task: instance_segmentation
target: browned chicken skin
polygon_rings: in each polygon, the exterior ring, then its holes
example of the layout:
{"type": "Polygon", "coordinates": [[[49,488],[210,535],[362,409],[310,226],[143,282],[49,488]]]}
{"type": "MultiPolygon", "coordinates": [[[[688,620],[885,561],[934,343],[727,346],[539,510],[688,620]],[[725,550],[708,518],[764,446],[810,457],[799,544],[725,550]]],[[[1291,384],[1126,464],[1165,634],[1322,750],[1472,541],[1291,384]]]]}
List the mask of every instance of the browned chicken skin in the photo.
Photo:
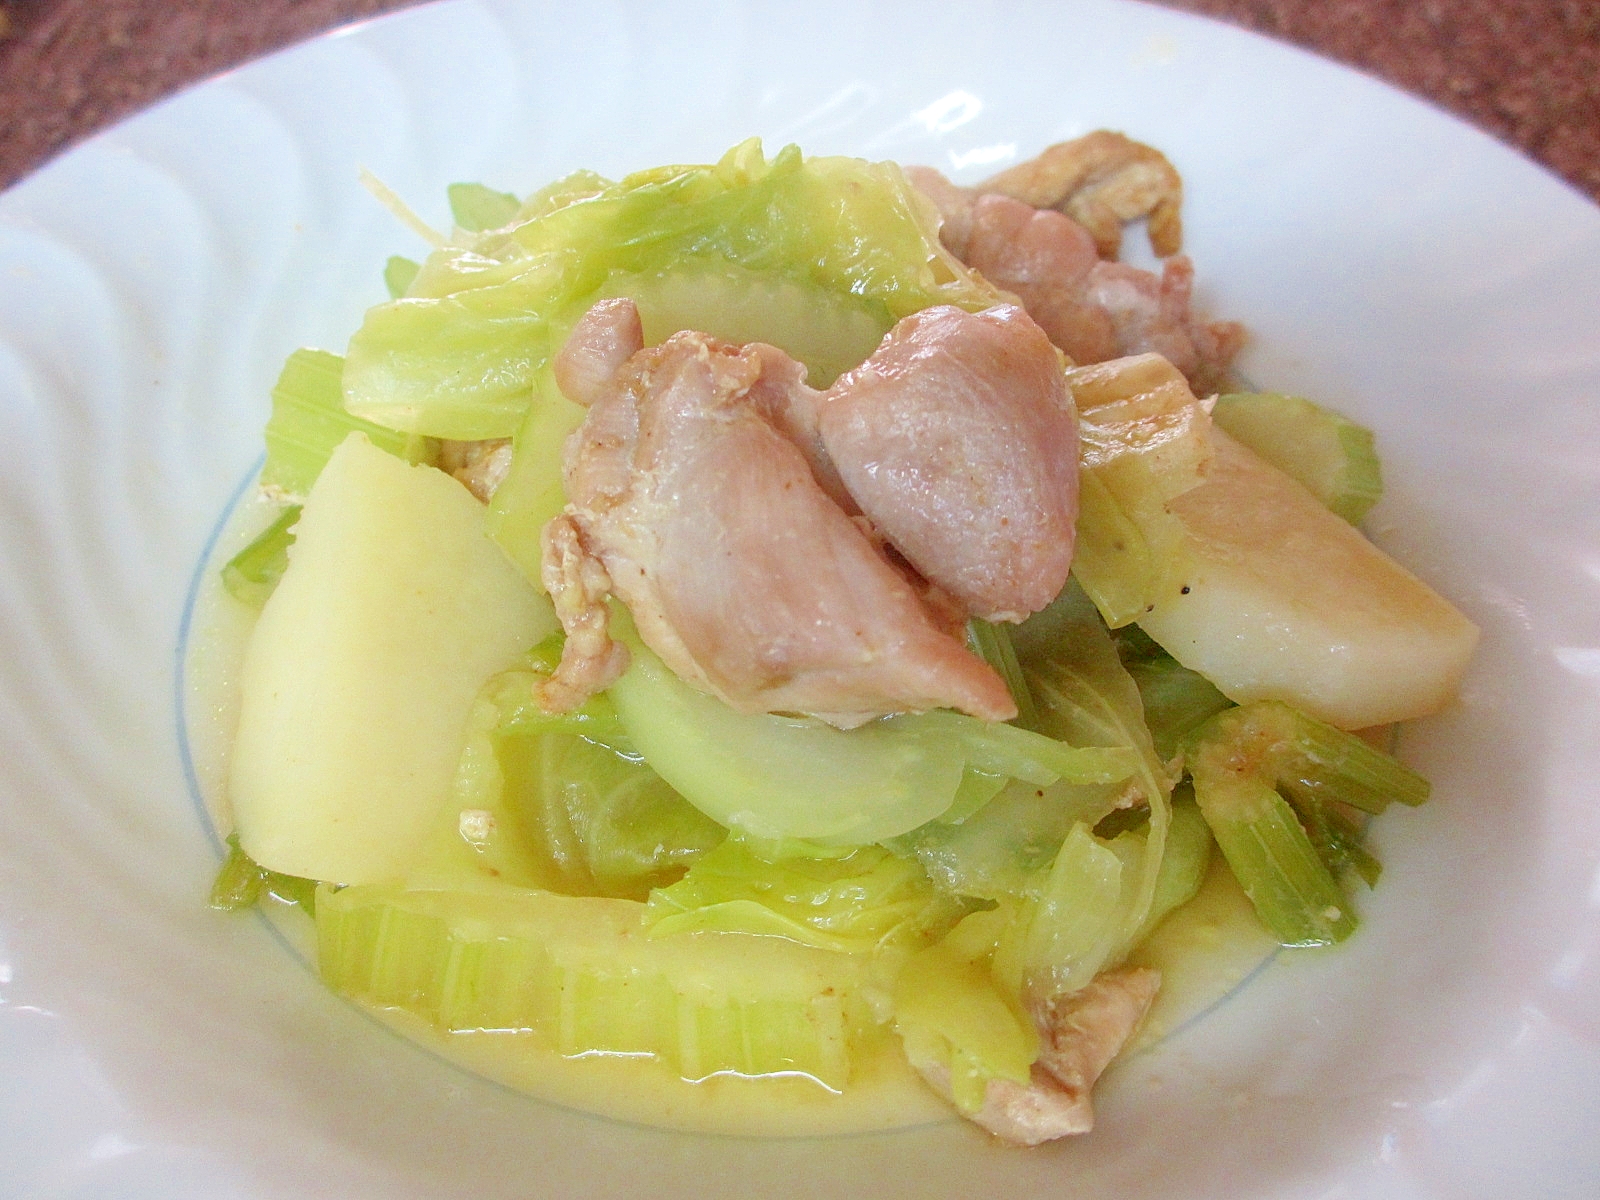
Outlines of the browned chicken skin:
{"type": "Polygon", "coordinates": [[[1159,150],[1112,131],[1101,130],[1052,146],[1034,158],[1004,170],[978,186],[979,193],[1008,196],[1040,209],[1058,209],[1091,233],[1103,258],[1114,259],[1119,255],[1123,225],[1147,217],[1150,243],[1157,256],[1166,257],[1179,252],[1182,242],[1181,208],[1182,186],[1180,174],[1159,150]]]}

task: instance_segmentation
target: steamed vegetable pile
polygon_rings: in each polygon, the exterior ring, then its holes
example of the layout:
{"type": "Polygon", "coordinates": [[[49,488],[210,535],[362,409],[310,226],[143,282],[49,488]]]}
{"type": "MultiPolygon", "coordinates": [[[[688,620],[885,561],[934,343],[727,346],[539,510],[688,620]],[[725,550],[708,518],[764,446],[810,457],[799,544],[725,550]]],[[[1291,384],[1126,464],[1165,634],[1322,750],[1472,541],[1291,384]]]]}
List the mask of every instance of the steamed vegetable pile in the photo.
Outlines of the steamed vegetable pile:
{"type": "Polygon", "coordinates": [[[394,258],[385,273],[394,299],[371,310],[344,355],[297,350],[275,387],[262,483],[283,509],[223,571],[230,592],[262,610],[247,652],[229,790],[238,832],[215,895],[237,907],[270,890],[314,914],[321,975],[335,991],[458,1031],[532,1030],[559,1054],[653,1054],[687,1081],[722,1073],[803,1075],[842,1091],[863,1047],[897,1035],[909,1060],[969,1115],[1036,1080],[1050,1012],[1120,966],[1166,916],[1195,896],[1217,846],[1265,925],[1285,946],[1337,943],[1357,928],[1353,891],[1379,874],[1362,836],[1367,815],[1427,798],[1427,782],[1353,732],[1425,714],[1449,701],[1476,635],[1454,609],[1369,543],[1355,526],[1380,490],[1370,433],[1307,400],[1267,393],[1196,397],[1181,373],[1153,353],[1065,369],[1082,433],[1078,546],[1069,583],[1052,605],[1016,626],[972,621],[969,645],[1006,680],[1020,715],[998,724],[948,710],[902,713],[843,730],[805,716],[738,712],[668,670],[616,606],[611,629],[631,653],[622,678],[569,712],[546,712],[536,697],[561,658],[563,633],[541,583],[540,530],[563,508],[562,443],[585,415],[555,384],[552,357],[595,300],[627,295],[639,306],[647,344],[681,328],[783,347],[822,385],[865,359],[898,319],[937,304],[981,312],[1004,296],[941,245],[936,214],[895,165],[762,152],[751,142],[712,166],[657,168],[614,183],[580,172],[522,201],[472,184],[451,189],[457,231],[420,264],[394,258]],[[485,504],[438,466],[451,444],[511,438],[509,468],[485,504]]]}

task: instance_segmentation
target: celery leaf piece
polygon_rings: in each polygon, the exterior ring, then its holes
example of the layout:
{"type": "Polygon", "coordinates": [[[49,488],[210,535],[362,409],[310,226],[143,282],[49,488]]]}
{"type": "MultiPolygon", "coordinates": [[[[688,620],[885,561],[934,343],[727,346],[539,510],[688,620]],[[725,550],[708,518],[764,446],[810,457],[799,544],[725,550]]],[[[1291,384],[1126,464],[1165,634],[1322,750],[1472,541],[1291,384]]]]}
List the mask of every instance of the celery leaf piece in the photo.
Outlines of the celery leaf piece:
{"type": "Polygon", "coordinates": [[[605,694],[593,696],[575,711],[547,714],[536,701],[536,689],[559,657],[559,633],[534,648],[521,663],[490,678],[480,690],[468,718],[449,800],[418,863],[406,874],[409,881],[439,888],[488,879],[579,894],[643,899],[653,887],[673,883],[696,858],[723,840],[727,832],[683,799],[639,757],[605,694]]]}
{"type": "Polygon", "coordinates": [[[1172,822],[1150,911],[1143,926],[1130,940],[1130,946],[1138,946],[1166,916],[1192,899],[1199,891],[1209,867],[1214,838],[1194,799],[1192,788],[1181,784],[1174,792],[1172,822]]]}
{"type": "Polygon", "coordinates": [[[494,190],[480,183],[464,182],[448,185],[447,194],[454,224],[461,230],[473,233],[500,228],[510,222],[518,213],[521,203],[516,195],[494,190]]]}
{"type": "Polygon", "coordinates": [[[230,834],[227,840],[228,854],[214,881],[208,902],[210,907],[224,911],[236,911],[257,905],[264,893],[287,902],[298,905],[314,916],[317,882],[268,870],[253,861],[240,845],[237,834],[230,834]]]}
{"type": "Polygon", "coordinates": [[[1085,589],[1072,579],[1047,612],[1053,629],[1050,650],[1039,659],[1028,675],[1046,733],[1074,745],[1115,746],[1132,756],[1137,766],[1130,780],[1138,801],[1148,808],[1150,818],[1136,886],[1123,916],[1127,935],[1145,924],[1152,905],[1171,818],[1170,794],[1175,780],[1152,740],[1138,686],[1123,665],[1116,646],[1085,589]]]}
{"type": "Polygon", "coordinates": [[[265,432],[267,454],[261,476],[261,486],[292,499],[303,500],[332,454],[351,432],[363,432],[376,447],[413,463],[435,463],[438,449],[433,440],[398,433],[350,415],[344,408],[342,386],[344,359],[325,351],[301,348],[290,355],[272,391],[272,411],[265,432]]]}
{"type": "Polygon", "coordinates": [[[1122,784],[1080,785],[1060,782],[1043,787],[1012,780],[975,812],[959,821],[940,819],[886,842],[895,852],[915,857],[935,883],[953,895],[989,900],[1022,897],[1036,886],[1039,870],[1047,870],[1069,831],[1078,822],[1094,825],[1117,808],[1125,789],[1122,784]]]}
{"type": "Polygon", "coordinates": [[[263,531],[224,565],[221,575],[226,590],[238,600],[256,607],[262,605],[276,586],[288,564],[288,551],[294,540],[293,527],[300,517],[300,505],[287,505],[263,531]]]}
{"type": "Polygon", "coordinates": [[[383,274],[385,286],[391,299],[397,299],[406,294],[420,270],[420,264],[414,260],[396,255],[387,259],[383,274]]]}
{"type": "Polygon", "coordinates": [[[1039,731],[1039,713],[1006,627],[978,618],[971,618],[967,626],[968,647],[992,667],[1005,683],[1019,712],[1012,723],[1024,729],[1039,731]]]}
{"type": "Polygon", "coordinates": [[[1022,898],[1011,921],[1006,925],[996,950],[995,973],[1017,995],[1031,990],[1048,996],[1078,990],[1126,950],[1127,935],[1143,927],[1149,912],[1148,904],[1131,925],[1128,916],[1142,860],[1143,840],[1138,834],[1124,834],[1109,842],[1095,837],[1087,824],[1079,822],[1070,831],[1049,867],[1041,873],[1035,890],[1022,898]]]}
{"type": "Polygon", "coordinates": [[[670,882],[727,836],[725,830],[688,803],[644,762],[567,732],[497,737],[496,748],[505,781],[507,802],[526,834],[548,859],[563,891],[641,899],[653,887],[670,882]]]}
{"type": "Polygon", "coordinates": [[[1163,653],[1159,656],[1129,663],[1127,668],[1139,691],[1149,729],[1157,752],[1164,761],[1170,761],[1178,754],[1186,738],[1211,717],[1234,705],[1211,682],[1163,653]]]}

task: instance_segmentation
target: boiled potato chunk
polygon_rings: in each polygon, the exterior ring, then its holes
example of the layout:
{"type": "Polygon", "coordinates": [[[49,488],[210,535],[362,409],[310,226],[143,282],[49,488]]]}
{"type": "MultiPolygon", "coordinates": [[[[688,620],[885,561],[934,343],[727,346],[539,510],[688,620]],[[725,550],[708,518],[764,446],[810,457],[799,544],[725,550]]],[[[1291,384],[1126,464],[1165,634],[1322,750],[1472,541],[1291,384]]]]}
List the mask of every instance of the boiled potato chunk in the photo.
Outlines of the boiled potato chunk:
{"type": "Polygon", "coordinates": [[[285,574],[263,609],[243,664],[241,716],[229,783],[241,846],[261,865],[279,872],[342,884],[379,882],[400,876],[419,849],[449,792],[470,705],[484,681],[557,626],[551,607],[483,533],[483,508],[455,479],[431,467],[408,465],[353,433],[335,452],[307,497],[285,574]]]}
{"type": "Polygon", "coordinates": [[[1137,622],[1181,663],[1203,674],[1232,700],[1279,699],[1337,726],[1352,729],[1418,717],[1438,710],[1453,697],[1477,642],[1478,630],[1454,607],[1323,506],[1306,489],[1214,427],[1209,431],[1214,451],[1201,484],[1167,502],[1184,531],[1164,592],[1137,622]]]}

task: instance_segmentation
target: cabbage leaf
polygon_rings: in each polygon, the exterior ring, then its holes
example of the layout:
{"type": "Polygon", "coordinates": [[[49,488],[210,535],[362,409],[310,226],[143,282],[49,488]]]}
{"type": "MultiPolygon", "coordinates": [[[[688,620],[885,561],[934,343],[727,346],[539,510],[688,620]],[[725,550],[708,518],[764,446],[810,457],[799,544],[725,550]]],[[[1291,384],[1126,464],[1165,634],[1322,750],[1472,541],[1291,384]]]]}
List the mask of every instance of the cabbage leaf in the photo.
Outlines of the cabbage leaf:
{"type": "Polygon", "coordinates": [[[894,164],[839,157],[805,158],[791,145],[769,160],[757,140],[737,145],[716,164],[654,168],[609,185],[589,174],[566,181],[532,198],[505,227],[463,237],[431,254],[402,297],[374,307],[350,342],[344,376],[345,405],[352,413],[393,429],[458,439],[511,436],[521,423],[542,372],[572,326],[596,297],[617,292],[627,278],[656,280],[680,268],[729,270],[770,277],[837,300],[886,331],[899,318],[934,304],[956,304],[975,311],[1000,302],[1002,295],[954,258],[939,242],[937,213],[894,164]]]}

